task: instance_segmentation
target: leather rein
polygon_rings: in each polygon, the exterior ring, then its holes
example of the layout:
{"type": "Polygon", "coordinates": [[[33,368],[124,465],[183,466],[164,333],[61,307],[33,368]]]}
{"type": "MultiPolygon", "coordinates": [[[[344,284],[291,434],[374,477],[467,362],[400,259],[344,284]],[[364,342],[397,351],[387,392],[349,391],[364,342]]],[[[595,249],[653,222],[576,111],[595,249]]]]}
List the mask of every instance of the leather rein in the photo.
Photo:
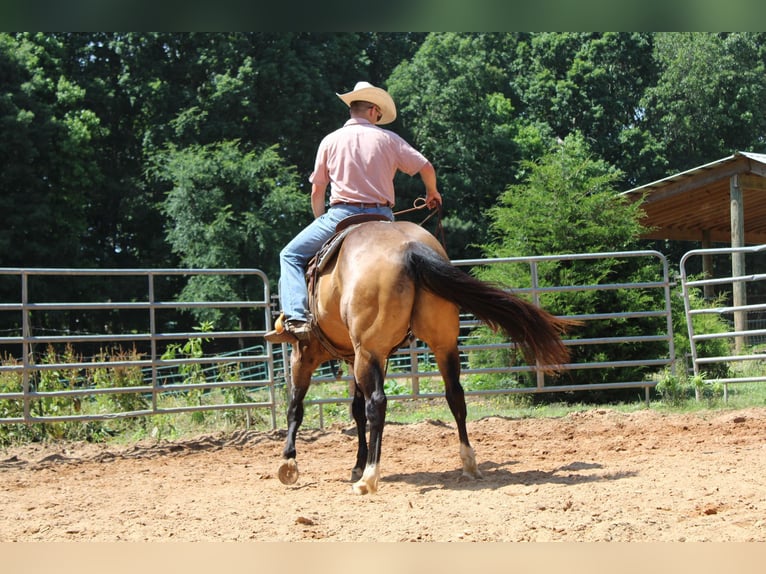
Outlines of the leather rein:
{"type": "MultiPolygon", "coordinates": [[[[442,223],[442,208],[440,204],[439,207],[431,211],[419,224],[421,227],[435,216],[437,217],[436,234],[443,248],[446,250],[446,244],[443,226],[442,223]]],[[[419,197],[414,200],[412,208],[402,210],[393,213],[394,217],[404,214],[428,208],[424,197],[419,197]]]]}

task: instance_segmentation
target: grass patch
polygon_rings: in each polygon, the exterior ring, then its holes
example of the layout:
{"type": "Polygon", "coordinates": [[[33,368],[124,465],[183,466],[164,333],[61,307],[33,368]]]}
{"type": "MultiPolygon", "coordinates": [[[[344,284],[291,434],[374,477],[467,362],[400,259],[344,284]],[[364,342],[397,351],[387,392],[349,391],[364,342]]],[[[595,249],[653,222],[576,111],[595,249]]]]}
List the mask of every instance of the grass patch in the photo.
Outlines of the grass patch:
{"type": "MultiPolygon", "coordinates": [[[[178,387],[172,391],[158,394],[158,408],[168,409],[217,405],[221,408],[140,416],[126,416],[86,422],[68,422],[0,425],[0,447],[32,442],[79,441],[130,443],[139,440],[173,440],[218,432],[226,433],[244,429],[267,432],[272,430],[272,412],[266,407],[232,407],[237,403],[269,401],[268,388],[220,388],[202,393],[194,388],[187,390],[178,387]]],[[[598,401],[599,395],[582,391],[559,394],[534,395],[516,392],[514,381],[507,381],[507,394],[470,394],[498,388],[497,383],[478,376],[464,376],[469,422],[493,416],[515,419],[563,417],[571,413],[604,408],[626,413],[649,409],[663,414],[734,410],[766,406],[766,382],[731,383],[727,386],[689,376],[675,377],[666,372],[656,375],[657,386],[647,408],[643,388],[607,403],[598,401]]],[[[388,396],[387,422],[409,424],[432,420],[453,424],[454,419],[442,394],[444,389],[440,377],[420,377],[419,393],[436,395],[412,400],[412,383],[407,379],[387,378],[385,389],[388,396]]],[[[311,386],[307,395],[303,428],[310,429],[352,426],[349,382],[329,378],[311,386]]],[[[37,400],[32,413],[62,415],[110,413],[146,409],[149,405],[146,393],[126,393],[78,399],[53,396],[37,400]]],[[[93,388],[128,387],[144,384],[141,372],[130,368],[110,367],[94,371],[92,384],[93,388]]],[[[52,372],[40,377],[38,388],[42,390],[67,390],[80,384],[81,373],[52,372]]],[[[287,426],[286,415],[289,399],[285,386],[276,386],[276,429],[284,430],[287,426]]],[[[17,392],[21,390],[20,374],[10,372],[0,374],[0,392],[17,392]]],[[[0,400],[0,416],[17,416],[21,410],[21,400],[0,400]]],[[[199,375],[196,366],[192,365],[185,374],[184,381],[196,381],[199,375]]],[[[213,375],[224,382],[235,375],[222,368],[213,375]]],[[[748,367],[757,374],[766,370],[766,366],[759,364],[748,367]]]]}
{"type": "MultiPolygon", "coordinates": [[[[515,394],[471,396],[466,397],[468,420],[473,421],[494,416],[514,419],[537,418],[560,418],[572,413],[604,408],[623,413],[629,413],[646,410],[669,414],[699,413],[711,411],[724,411],[766,406],[766,383],[738,383],[728,385],[725,399],[722,389],[710,387],[703,392],[701,401],[696,400],[693,390],[682,398],[666,399],[654,393],[648,408],[644,400],[643,391],[637,391],[636,401],[608,403],[599,403],[583,401],[560,401],[535,403],[530,395],[515,394]]],[[[441,397],[418,399],[389,400],[386,419],[388,423],[412,424],[429,420],[435,420],[450,423],[454,421],[445,398],[441,397]]],[[[319,415],[319,405],[307,405],[303,428],[319,428],[320,418],[326,428],[335,424],[344,426],[353,424],[348,404],[323,404],[323,415],[319,415]]],[[[280,428],[286,427],[286,418],[276,419],[280,428]]]]}

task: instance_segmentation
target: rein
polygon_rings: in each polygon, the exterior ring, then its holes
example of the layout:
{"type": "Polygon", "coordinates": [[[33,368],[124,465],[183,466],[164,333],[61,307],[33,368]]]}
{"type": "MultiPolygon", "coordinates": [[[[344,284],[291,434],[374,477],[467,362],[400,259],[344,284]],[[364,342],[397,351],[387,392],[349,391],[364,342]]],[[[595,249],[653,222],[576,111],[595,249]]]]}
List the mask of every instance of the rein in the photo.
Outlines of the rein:
{"type": "MultiPolygon", "coordinates": [[[[437,216],[436,234],[442,246],[446,249],[446,245],[443,226],[442,223],[442,209],[440,205],[437,209],[433,209],[419,224],[422,228],[432,217],[437,216]]],[[[399,211],[393,213],[394,217],[427,208],[427,206],[425,198],[419,197],[414,200],[412,208],[399,211]]]]}

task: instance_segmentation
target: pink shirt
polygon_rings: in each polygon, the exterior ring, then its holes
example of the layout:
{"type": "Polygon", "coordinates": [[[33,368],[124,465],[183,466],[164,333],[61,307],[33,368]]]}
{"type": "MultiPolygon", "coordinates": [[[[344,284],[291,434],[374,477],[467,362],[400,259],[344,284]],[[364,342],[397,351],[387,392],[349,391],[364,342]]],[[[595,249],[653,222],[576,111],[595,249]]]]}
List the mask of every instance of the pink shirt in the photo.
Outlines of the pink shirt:
{"type": "Polygon", "coordinates": [[[316,157],[314,170],[308,181],[321,187],[331,185],[330,205],[340,202],[377,203],[394,205],[395,199],[393,180],[397,169],[411,176],[419,172],[428,160],[402,138],[393,132],[379,127],[366,120],[351,118],[339,129],[327,135],[320,143],[316,157]]]}

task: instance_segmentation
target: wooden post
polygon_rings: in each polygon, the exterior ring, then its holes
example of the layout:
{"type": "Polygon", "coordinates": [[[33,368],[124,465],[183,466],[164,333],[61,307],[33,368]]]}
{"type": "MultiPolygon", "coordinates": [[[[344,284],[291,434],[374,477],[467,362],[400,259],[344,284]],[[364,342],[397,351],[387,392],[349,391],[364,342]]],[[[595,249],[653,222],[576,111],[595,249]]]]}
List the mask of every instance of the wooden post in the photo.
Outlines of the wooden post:
{"type": "MultiPolygon", "coordinates": [[[[730,206],[731,228],[731,244],[733,248],[744,247],[744,211],[742,190],[740,186],[739,176],[735,174],[730,179],[730,206]]],[[[746,283],[736,281],[733,285],[733,306],[746,306],[746,283]]],[[[732,276],[736,277],[745,275],[745,253],[733,253],[732,258],[732,276]]],[[[736,331],[746,331],[747,319],[747,313],[743,311],[734,311],[734,327],[736,331]]],[[[745,337],[735,337],[735,350],[738,354],[745,348],[745,337]]]]}

